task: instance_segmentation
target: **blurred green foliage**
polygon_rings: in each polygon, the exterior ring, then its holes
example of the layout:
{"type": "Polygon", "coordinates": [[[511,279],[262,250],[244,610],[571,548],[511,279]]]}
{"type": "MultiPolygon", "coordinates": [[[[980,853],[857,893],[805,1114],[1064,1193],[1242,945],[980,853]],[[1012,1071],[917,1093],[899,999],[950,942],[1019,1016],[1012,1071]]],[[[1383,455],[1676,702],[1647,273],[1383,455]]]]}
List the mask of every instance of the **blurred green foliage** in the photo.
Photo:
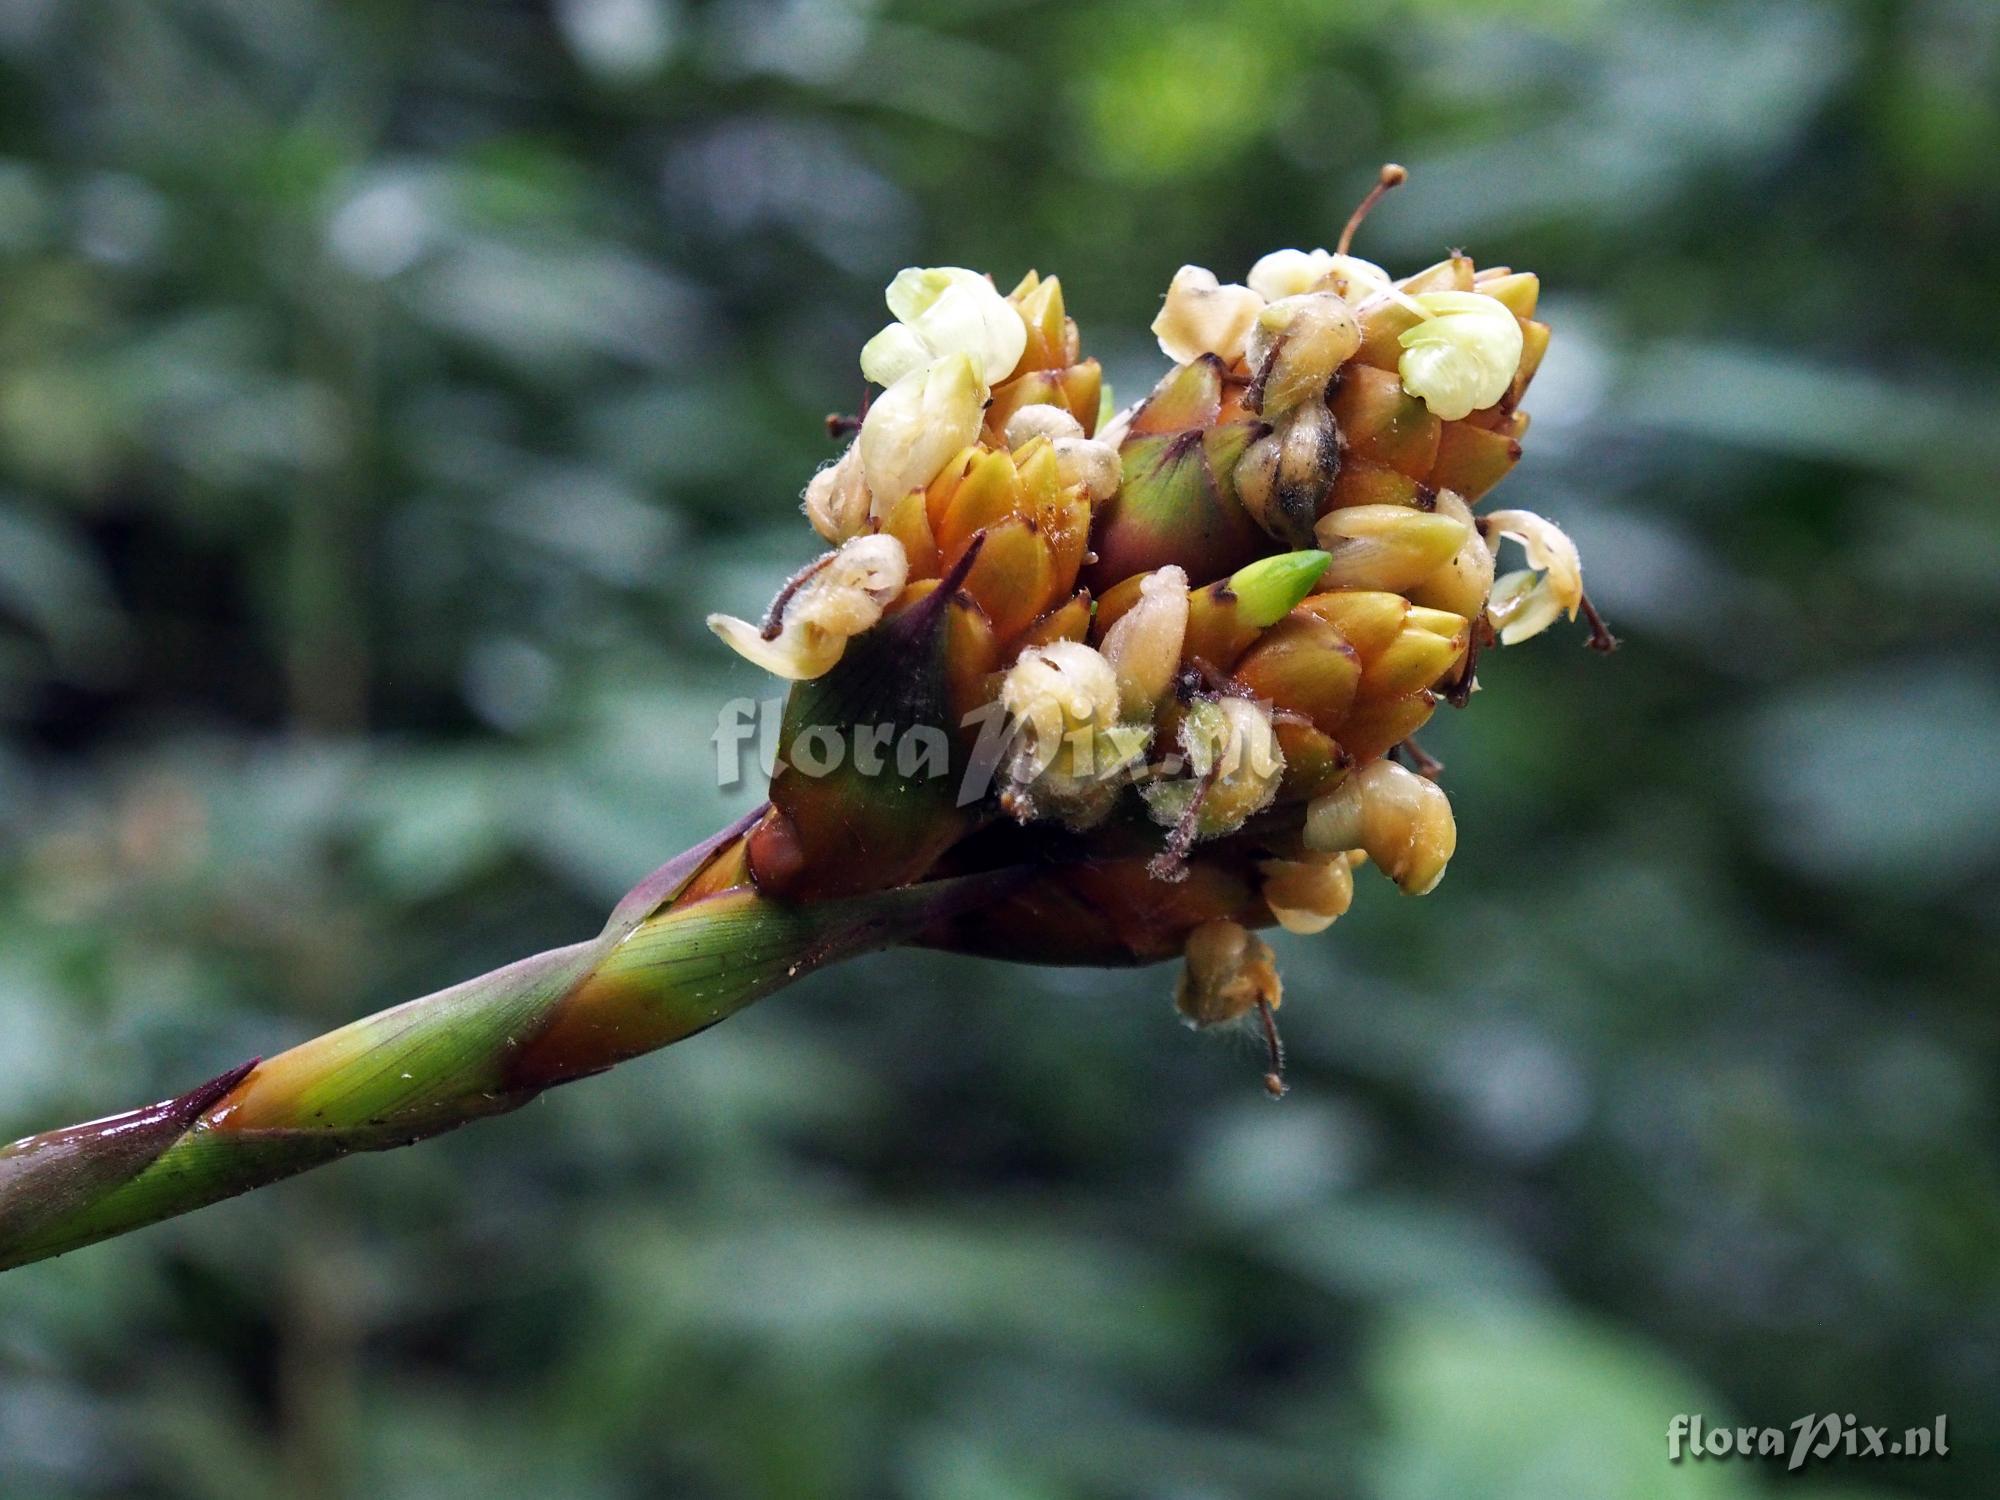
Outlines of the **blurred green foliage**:
{"type": "Polygon", "coordinates": [[[894,953],[818,978],[696,1042],[423,1149],[348,1165],[0,1281],[0,1495],[38,1497],[911,1497],[916,1500],[1990,1495],[2000,1491],[2000,1209],[1994,1064],[2000,1057],[2000,704],[1989,634],[2000,625],[2000,13],[1982,0],[1581,0],[680,4],[673,0],[6,0],[0,26],[0,1135],[147,1100],[374,1007],[590,931],[624,886],[755,798],[715,787],[712,716],[725,697],[766,690],[705,636],[703,611],[754,609],[810,545],[794,506],[894,270],[909,261],[1055,272],[1123,393],[1158,367],[1143,326],[1182,259],[1238,276],[1266,248],[1327,242],[1384,157],[1415,171],[1366,229],[1363,251],[1407,270],[1454,244],[1543,274],[1556,335],[1512,497],[1570,526],[1627,649],[1607,665],[1560,638],[1489,661],[1475,708],[1434,731],[1464,835],[1450,880],[1420,904],[1375,883],[1328,937],[1283,942],[1296,1092],[1271,1107],[1254,1057],[1172,1025],[1164,972],[1093,975],[894,953]],[[1697,1410],[1714,1425],[1836,1411],[1897,1428],[1951,1414],[1949,1461],[1850,1463],[1790,1481],[1772,1465],[1666,1463],[1667,1423],[1697,1410]]]}

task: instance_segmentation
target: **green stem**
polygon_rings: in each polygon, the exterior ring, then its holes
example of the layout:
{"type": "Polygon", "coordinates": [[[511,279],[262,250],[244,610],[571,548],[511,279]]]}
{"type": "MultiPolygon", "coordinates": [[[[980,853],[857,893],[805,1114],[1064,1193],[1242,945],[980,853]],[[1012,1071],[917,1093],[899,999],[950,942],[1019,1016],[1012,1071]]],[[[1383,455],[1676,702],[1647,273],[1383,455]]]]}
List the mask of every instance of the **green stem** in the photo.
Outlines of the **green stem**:
{"type": "Polygon", "coordinates": [[[545,1090],[685,1038],[824,964],[894,943],[1005,891],[1020,878],[1013,871],[937,881],[841,900],[787,904],[744,885],[684,898],[692,882],[731,850],[753,821],[748,819],[658,870],[623,900],[597,939],[545,953],[356,1022],[269,1059],[238,1067],[185,1094],[145,1108],[29,1137],[0,1150],[0,1269],[39,1260],[197,1208],[357,1152],[405,1146],[479,1118],[514,1110],[545,1090]]]}

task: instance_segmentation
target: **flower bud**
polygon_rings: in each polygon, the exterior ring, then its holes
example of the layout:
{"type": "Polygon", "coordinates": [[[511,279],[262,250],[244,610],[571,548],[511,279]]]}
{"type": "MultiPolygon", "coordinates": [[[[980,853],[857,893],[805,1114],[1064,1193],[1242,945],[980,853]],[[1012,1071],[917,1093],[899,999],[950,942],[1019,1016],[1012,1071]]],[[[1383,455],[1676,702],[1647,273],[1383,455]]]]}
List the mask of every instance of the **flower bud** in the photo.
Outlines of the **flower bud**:
{"type": "Polygon", "coordinates": [[[775,621],[761,630],[738,618],[713,613],[707,625],[740,656],[777,675],[794,681],[821,677],[841,659],[848,640],[873,626],[904,587],[908,569],[902,545],[888,535],[870,534],[851,539],[800,574],[778,597],[775,621]]]}
{"type": "Polygon", "coordinates": [[[1403,591],[1428,578],[1458,551],[1473,528],[1451,515],[1396,505],[1359,505],[1331,511],[1316,526],[1317,540],[1333,558],[1322,580],[1323,588],[1403,591]]]}
{"type": "Polygon", "coordinates": [[[1004,428],[1004,436],[1009,450],[1017,450],[1036,437],[1046,438],[1053,443],[1064,438],[1082,438],[1082,425],[1065,408],[1047,404],[1036,404],[1022,407],[1010,416],[1004,428]]]}
{"type": "Polygon", "coordinates": [[[1304,838],[1308,848],[1327,853],[1359,848],[1409,894],[1427,894],[1440,881],[1456,843],[1455,823],[1447,796],[1439,786],[1391,761],[1378,759],[1351,773],[1338,787],[1308,805],[1304,838]]]}
{"type": "Polygon", "coordinates": [[[1314,540],[1314,520],[1340,466],[1339,436],[1334,419],[1323,402],[1312,399],[1288,411],[1269,432],[1249,445],[1233,472],[1236,496],[1244,508],[1272,538],[1293,548],[1306,547],[1314,540]]]}
{"type": "Polygon", "coordinates": [[[1104,502],[1117,494],[1123,478],[1119,451],[1111,444],[1076,436],[1056,438],[1053,444],[1059,478],[1064,486],[1080,486],[1093,504],[1104,502]]]}
{"type": "Polygon", "coordinates": [[[1270,253],[1258,260],[1246,279],[1249,287],[1271,302],[1308,292],[1323,291],[1333,292],[1351,304],[1371,297],[1390,286],[1391,279],[1381,267],[1357,257],[1318,249],[1309,252],[1287,249],[1270,253]]]}
{"type": "Polygon", "coordinates": [[[1308,292],[1316,287],[1331,267],[1333,256],[1323,248],[1308,252],[1295,249],[1282,249],[1265,255],[1254,264],[1245,280],[1249,287],[1270,302],[1308,292]]]}
{"type": "Polygon", "coordinates": [[[1517,644],[1538,634],[1566,613],[1573,620],[1582,604],[1581,560],[1574,544],[1555,524],[1522,509],[1493,512],[1480,523],[1484,533],[1512,538],[1523,546],[1532,571],[1512,572],[1495,583],[1487,613],[1503,645],[1517,644]]]}
{"type": "Polygon", "coordinates": [[[1241,623],[1257,629],[1276,624],[1307,596],[1326,571],[1329,561],[1327,553],[1312,548],[1267,556],[1234,572],[1225,583],[1237,602],[1237,614],[1241,623]]]}
{"type": "Polygon", "coordinates": [[[1265,302],[1252,290],[1237,284],[1219,285],[1212,271],[1186,264],[1175,273],[1162,308],[1150,327],[1165,354],[1182,365],[1211,353],[1230,365],[1242,356],[1251,327],[1265,302]]]}
{"type": "Polygon", "coordinates": [[[1094,504],[1116,495],[1122,476],[1119,454],[1114,444],[1085,438],[1082,425],[1067,410],[1053,405],[1037,404],[1022,407],[1010,416],[1003,431],[1009,449],[1017,452],[1038,437],[1048,441],[1055,456],[1060,482],[1065,486],[1079,485],[1094,504]]]}
{"type": "Polygon", "coordinates": [[[1524,336],[1514,314],[1493,298],[1474,292],[1445,290],[1420,294],[1411,299],[1426,316],[1399,335],[1402,351],[1398,367],[1405,389],[1424,400],[1432,414],[1450,422],[1498,402],[1509,389],[1521,359],[1524,336]]]}
{"type": "Polygon", "coordinates": [[[1117,677],[1121,717],[1130,721],[1150,721],[1170,689],[1179,666],[1189,612],[1187,576],[1179,566],[1168,566],[1146,576],[1140,584],[1140,600],[1115,621],[1102,639],[1102,652],[1117,677]]]}
{"type": "Polygon", "coordinates": [[[1259,862],[1262,896],[1280,925],[1288,932],[1308,936],[1323,931],[1348,910],[1353,896],[1352,861],[1348,851],[1324,853],[1310,853],[1301,859],[1272,859],[1259,862]]]}
{"type": "Polygon", "coordinates": [[[1183,717],[1179,738],[1189,776],[1151,783],[1143,790],[1155,820],[1171,827],[1180,824],[1196,800],[1191,831],[1196,841],[1226,836],[1239,830],[1248,819],[1272,804],[1283,777],[1284,759],[1269,710],[1243,697],[1227,696],[1194,702],[1183,717]]]}
{"type": "Polygon", "coordinates": [[[898,321],[887,326],[864,346],[860,360],[865,377],[887,387],[945,355],[970,355],[983,383],[989,386],[1007,377],[1020,360],[1027,341],[1027,329],[1018,310],[984,276],[961,267],[906,268],[890,283],[885,299],[898,321]]]}
{"type": "Polygon", "coordinates": [[[867,490],[881,502],[887,504],[910,489],[928,484],[952,457],[978,437],[987,390],[971,355],[957,352],[903,375],[872,403],[864,418],[858,442],[867,490]]]}
{"type": "Polygon", "coordinates": [[[837,545],[862,533],[869,519],[872,501],[864,477],[858,446],[851,444],[838,460],[821,468],[807,485],[803,498],[803,508],[814,529],[830,543],[837,545]]]}
{"type": "Polygon", "coordinates": [[[1362,258],[1346,254],[1336,254],[1331,257],[1327,271],[1318,284],[1321,289],[1334,291],[1352,306],[1380,297],[1391,289],[1393,282],[1388,272],[1380,266],[1362,258]]]}
{"type": "Polygon", "coordinates": [[[1012,810],[1023,819],[1047,815],[1078,829],[1092,827],[1109,813],[1120,785],[1119,775],[1145,748],[1148,731],[1119,724],[1120,692],[1116,671],[1101,653],[1078,641],[1060,640],[1024,651],[1002,682],[1000,699],[1016,735],[1008,768],[1013,785],[1012,810]]]}
{"type": "Polygon", "coordinates": [[[1194,1027],[1208,1027],[1233,1022],[1263,1003],[1277,1009],[1281,1002],[1282,985],[1269,944],[1234,921],[1214,920],[1195,927],[1186,940],[1184,968],[1178,982],[1175,999],[1176,1010],[1194,1027]]]}
{"type": "Polygon", "coordinates": [[[1308,292],[1270,303],[1256,318],[1249,335],[1245,354],[1253,374],[1257,409],[1271,421],[1305,402],[1318,403],[1337,368],[1354,354],[1360,343],[1360,328],[1346,303],[1332,292],[1308,292]]]}

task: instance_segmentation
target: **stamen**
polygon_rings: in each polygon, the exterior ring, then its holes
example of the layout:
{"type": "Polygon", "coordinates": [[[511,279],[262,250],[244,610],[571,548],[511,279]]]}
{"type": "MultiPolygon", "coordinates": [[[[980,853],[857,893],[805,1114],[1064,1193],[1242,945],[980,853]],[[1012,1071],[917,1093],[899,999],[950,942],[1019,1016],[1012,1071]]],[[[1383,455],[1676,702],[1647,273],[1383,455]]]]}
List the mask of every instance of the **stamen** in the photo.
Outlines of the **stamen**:
{"type": "Polygon", "coordinates": [[[1178,883],[1186,878],[1185,861],[1196,839],[1199,815],[1220,770],[1219,756],[1216,765],[1199,781],[1167,838],[1165,848],[1147,864],[1148,875],[1164,883],[1178,883]]]}
{"type": "Polygon", "coordinates": [[[1464,709],[1469,702],[1476,683],[1476,667],[1481,652],[1494,644],[1495,632],[1483,612],[1472,621],[1466,653],[1456,677],[1445,690],[1445,699],[1453,708],[1464,709]]]}
{"type": "Polygon", "coordinates": [[[760,634],[764,640],[776,640],[782,631],[785,608],[800,589],[817,574],[833,562],[839,553],[835,551],[823,555],[794,574],[779,590],[760,625],[760,634]]]}
{"type": "Polygon", "coordinates": [[[873,387],[864,379],[858,414],[852,416],[839,413],[830,413],[824,418],[829,439],[838,440],[858,432],[865,418],[874,394],[873,387]]]}
{"type": "Polygon", "coordinates": [[[1264,1086],[1273,1099],[1282,1098],[1288,1090],[1283,1077],[1285,1055],[1275,1019],[1274,1009],[1268,1000],[1260,999],[1257,1004],[1267,1048],[1269,1067],[1264,1079],[1264,1086]]]}
{"type": "Polygon", "coordinates": [[[1348,255],[1354,235],[1366,217],[1385,194],[1408,179],[1408,171],[1400,165],[1391,162],[1382,167],[1375,185],[1352,213],[1343,230],[1336,247],[1336,254],[1348,255]]]}
{"type": "Polygon", "coordinates": [[[1444,763],[1424,750],[1414,736],[1409,736],[1394,747],[1392,753],[1399,752],[1399,758],[1415,773],[1433,781],[1437,780],[1444,769],[1444,763]]]}
{"type": "Polygon", "coordinates": [[[1590,636],[1586,644],[1588,648],[1601,654],[1608,654],[1618,649],[1621,643],[1585,592],[1580,597],[1580,608],[1590,629],[1590,636]]]}

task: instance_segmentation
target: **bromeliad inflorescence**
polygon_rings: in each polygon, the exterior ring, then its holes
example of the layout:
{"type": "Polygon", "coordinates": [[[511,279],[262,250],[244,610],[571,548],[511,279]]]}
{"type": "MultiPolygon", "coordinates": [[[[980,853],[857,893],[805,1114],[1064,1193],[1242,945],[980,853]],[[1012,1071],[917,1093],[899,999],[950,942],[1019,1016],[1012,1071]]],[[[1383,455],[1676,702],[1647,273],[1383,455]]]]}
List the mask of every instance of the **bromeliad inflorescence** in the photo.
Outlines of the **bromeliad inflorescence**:
{"type": "MultiPolygon", "coordinates": [[[[784,742],[816,729],[928,730],[948,736],[954,775],[921,785],[891,773],[807,775],[781,760],[767,810],[727,875],[787,899],[882,890],[929,876],[1027,864],[1037,871],[1025,888],[923,935],[926,942],[1053,962],[1136,962],[1184,953],[1178,1008],[1196,1026],[1257,1018],[1272,1050],[1271,1088],[1282,1089],[1275,1019],[1281,984],[1258,924],[1316,933],[1346,911],[1357,864],[1372,863],[1408,893],[1431,891],[1455,848],[1455,824],[1432,762],[1410,740],[1440,702],[1466,703],[1482,646],[1518,643],[1587,608],[1576,549],[1554,524],[1525,510],[1474,511],[1519,459],[1529,420],[1520,403],[1549,343],[1534,274],[1477,266],[1461,252],[1400,280],[1348,250],[1363,212],[1404,174],[1391,166],[1332,251],[1275,250],[1234,285],[1195,265],[1177,271],[1151,329],[1174,366],[1144,399],[1115,416],[1055,279],[1030,273],[1004,297],[988,278],[960,268],[906,269],[887,288],[892,321],[861,352],[863,374],[880,387],[850,447],[807,485],[805,513],[833,549],[789,583],[761,627],[717,614],[711,627],[750,660],[798,683],[788,707],[784,742]],[[1506,542],[1520,545],[1525,567],[1496,572],[1506,542]]],[[[1612,644],[1592,611],[1592,645],[1612,644]]]]}
{"type": "Polygon", "coordinates": [[[1278,969],[1258,926],[1318,933],[1347,910],[1363,862],[1415,895],[1435,887],[1455,847],[1452,809],[1412,736],[1443,700],[1466,703],[1482,646],[1514,644],[1581,610],[1600,649],[1612,643],[1584,594],[1576,550],[1556,526],[1524,510],[1473,510],[1519,458],[1528,420],[1519,404],[1548,344],[1533,274],[1477,268],[1460,253],[1402,280],[1348,253],[1354,225],[1401,171],[1390,167],[1331,251],[1276,250],[1232,285],[1195,266],[1177,272],[1152,329],[1174,366],[1143,401],[1113,416],[1055,279],[1030,274],[1005,297],[985,277],[957,267],[903,271],[887,289],[892,321],[862,351],[863,374],[882,389],[859,421],[829,421],[855,440],[805,488],[805,512],[832,549],[790,578],[760,624],[718,615],[710,624],[740,654],[792,683],[769,803],[640,881],[597,934],[355,1022],[148,1107],[28,1137],[0,1149],[0,1268],[53,1255],[356,1152],[407,1145],[694,1034],[800,976],[849,955],[905,941],[1044,963],[1121,964],[1184,956],[1176,1006],[1197,1027],[1254,1020],[1270,1052],[1269,1089],[1283,1092],[1278,969]],[[846,759],[799,754],[816,736],[855,747],[846,759]],[[1503,546],[1520,548],[1526,566],[1495,576],[1503,546]]]}

